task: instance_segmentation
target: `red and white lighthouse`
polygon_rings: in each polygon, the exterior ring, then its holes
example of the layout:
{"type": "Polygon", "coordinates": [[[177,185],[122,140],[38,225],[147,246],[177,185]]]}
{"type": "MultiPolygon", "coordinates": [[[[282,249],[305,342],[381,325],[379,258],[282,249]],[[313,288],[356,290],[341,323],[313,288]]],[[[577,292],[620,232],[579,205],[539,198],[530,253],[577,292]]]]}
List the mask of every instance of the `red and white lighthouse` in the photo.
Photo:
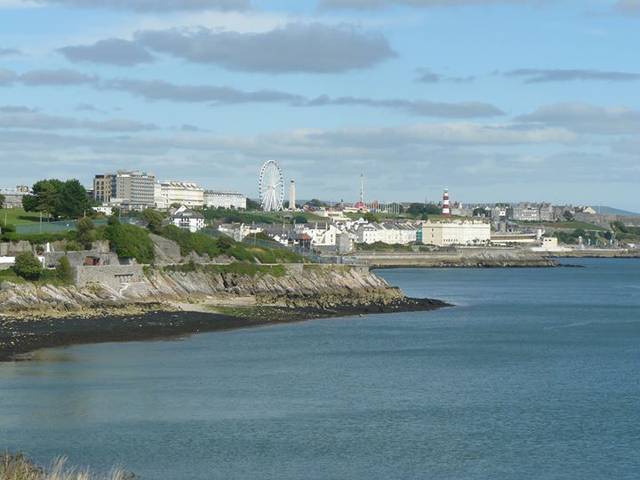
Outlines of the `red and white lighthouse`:
{"type": "Polygon", "coordinates": [[[445,189],[444,192],[443,196],[442,211],[442,215],[445,216],[449,216],[451,215],[450,204],[449,194],[448,189],[445,189]]]}

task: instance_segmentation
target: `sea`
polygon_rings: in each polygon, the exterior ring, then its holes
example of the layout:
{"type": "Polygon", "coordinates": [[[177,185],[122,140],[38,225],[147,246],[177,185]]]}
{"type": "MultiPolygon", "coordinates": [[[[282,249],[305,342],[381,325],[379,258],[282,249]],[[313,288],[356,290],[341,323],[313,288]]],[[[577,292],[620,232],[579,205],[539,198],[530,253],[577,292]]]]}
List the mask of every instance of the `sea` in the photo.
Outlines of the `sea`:
{"type": "Polygon", "coordinates": [[[377,273],[412,296],[438,298],[453,303],[454,307],[433,311],[345,317],[197,335],[154,341],[84,345],[38,351],[33,361],[0,364],[0,451],[23,452],[44,466],[58,456],[68,457],[68,463],[102,473],[119,464],[142,479],[172,480],[249,479],[353,479],[362,480],[435,479],[633,480],[640,478],[640,259],[572,259],[575,268],[507,269],[389,269],[377,273]]]}

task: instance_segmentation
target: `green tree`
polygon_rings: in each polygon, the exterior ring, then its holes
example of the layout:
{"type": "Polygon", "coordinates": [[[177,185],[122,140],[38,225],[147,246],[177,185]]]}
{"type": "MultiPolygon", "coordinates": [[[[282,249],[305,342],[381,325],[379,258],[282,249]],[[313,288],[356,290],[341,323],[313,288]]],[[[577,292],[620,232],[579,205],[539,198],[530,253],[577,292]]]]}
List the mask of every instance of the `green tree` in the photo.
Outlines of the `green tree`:
{"type": "Polygon", "coordinates": [[[65,182],[57,179],[40,180],[34,184],[32,190],[32,194],[23,197],[23,206],[26,211],[41,212],[49,216],[56,218],[62,217],[69,218],[78,218],[84,215],[90,207],[90,202],[85,189],[78,180],[69,180],[65,182]]]}
{"type": "Polygon", "coordinates": [[[156,210],[152,209],[145,209],[142,216],[147,223],[147,228],[152,232],[156,234],[160,234],[163,227],[164,215],[160,212],[156,210]]]}
{"type": "Polygon", "coordinates": [[[411,203],[409,207],[407,208],[406,213],[412,216],[417,217],[422,217],[430,214],[433,215],[441,214],[441,210],[439,206],[434,204],[415,203],[411,203]]]}
{"type": "Polygon", "coordinates": [[[254,211],[259,210],[261,206],[260,205],[259,203],[253,200],[248,198],[247,201],[247,210],[254,211]]]}
{"type": "Polygon", "coordinates": [[[324,202],[318,199],[313,199],[306,203],[308,205],[315,208],[321,208],[329,206],[324,202]]]}
{"type": "Polygon", "coordinates": [[[93,222],[90,218],[84,217],[78,221],[76,228],[77,228],[77,238],[78,242],[84,246],[84,248],[90,248],[92,243],[95,239],[95,226],[93,222]]]}
{"type": "Polygon", "coordinates": [[[106,237],[110,242],[112,248],[121,258],[133,258],[139,263],[147,264],[153,262],[154,258],[154,247],[147,230],[133,225],[116,223],[108,226],[105,231],[106,237]]]}
{"type": "Polygon", "coordinates": [[[13,269],[17,275],[27,280],[38,280],[42,273],[42,265],[32,252],[23,252],[16,257],[13,269]]]}
{"type": "Polygon", "coordinates": [[[82,186],[78,180],[68,180],[61,186],[55,211],[55,217],[74,218],[78,218],[86,214],[90,208],[90,204],[86,189],[82,186]]]}
{"type": "Polygon", "coordinates": [[[381,220],[375,214],[371,212],[368,212],[363,215],[364,220],[365,220],[370,223],[377,223],[381,220]]]}
{"type": "Polygon", "coordinates": [[[60,260],[56,268],[56,276],[61,280],[70,284],[73,280],[73,273],[71,265],[69,259],[65,254],[60,260]]]}
{"type": "Polygon", "coordinates": [[[32,188],[32,194],[23,196],[23,206],[26,211],[41,212],[49,216],[56,217],[59,199],[62,189],[64,183],[59,180],[53,178],[48,180],[41,180],[35,183],[32,188]]]}
{"type": "Polygon", "coordinates": [[[2,194],[0,194],[0,208],[4,208],[5,200],[6,202],[6,197],[2,194]]]}

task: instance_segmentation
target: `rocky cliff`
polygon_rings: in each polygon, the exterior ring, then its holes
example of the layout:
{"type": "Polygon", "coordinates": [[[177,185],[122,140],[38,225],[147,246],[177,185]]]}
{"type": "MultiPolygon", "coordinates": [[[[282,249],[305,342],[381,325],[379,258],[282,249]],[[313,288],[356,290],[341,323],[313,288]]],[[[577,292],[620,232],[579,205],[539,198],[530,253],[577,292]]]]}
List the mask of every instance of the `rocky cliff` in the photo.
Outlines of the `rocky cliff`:
{"type": "Polygon", "coordinates": [[[329,308],[333,306],[389,305],[402,302],[405,298],[401,291],[388,285],[384,280],[362,267],[299,265],[269,273],[244,274],[214,271],[201,268],[188,272],[173,271],[166,269],[152,269],[147,272],[143,281],[124,285],[117,290],[104,285],[92,284],[82,288],[63,286],[3,283],[0,287],[0,314],[7,315],[61,316],[67,314],[101,314],[118,309],[144,308],[152,305],[168,307],[187,304],[235,305],[239,302],[245,305],[269,305],[287,307],[329,308]]]}

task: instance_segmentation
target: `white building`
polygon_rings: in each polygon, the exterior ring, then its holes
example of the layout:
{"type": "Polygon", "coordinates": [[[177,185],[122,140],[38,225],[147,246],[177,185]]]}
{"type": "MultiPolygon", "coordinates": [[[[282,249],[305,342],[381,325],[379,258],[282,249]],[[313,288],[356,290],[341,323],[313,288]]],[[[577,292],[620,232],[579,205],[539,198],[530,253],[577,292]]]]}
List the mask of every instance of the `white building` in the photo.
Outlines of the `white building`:
{"type": "Polygon", "coordinates": [[[309,224],[301,225],[299,229],[298,227],[299,233],[306,234],[311,238],[311,246],[326,247],[331,247],[336,246],[337,235],[341,232],[335,225],[329,223],[323,224],[315,224],[309,224]]]}
{"type": "Polygon", "coordinates": [[[232,238],[238,242],[251,235],[259,233],[265,230],[260,226],[244,224],[223,224],[218,227],[218,231],[232,238]]]}
{"type": "Polygon", "coordinates": [[[174,213],[170,216],[172,224],[182,229],[188,230],[193,233],[203,229],[205,226],[205,220],[203,215],[199,213],[182,206],[174,213]]]}
{"type": "Polygon", "coordinates": [[[415,226],[410,224],[405,224],[387,223],[383,224],[373,223],[359,223],[355,228],[355,239],[356,243],[362,243],[369,244],[378,243],[407,245],[416,242],[417,238],[417,230],[415,226]]]}
{"type": "Polygon", "coordinates": [[[30,188],[26,186],[18,186],[14,189],[0,189],[0,193],[5,197],[4,204],[4,208],[22,208],[23,204],[22,200],[25,196],[30,194],[30,188]]]}
{"type": "MultiPolygon", "coordinates": [[[[156,182],[154,175],[138,171],[119,171],[114,175],[108,174],[103,176],[103,182],[111,181],[111,190],[109,194],[109,205],[118,206],[126,210],[136,210],[140,211],[155,206],[154,197],[155,191],[154,186],[156,182]]],[[[106,183],[104,188],[107,188],[106,183]]]]}
{"type": "Polygon", "coordinates": [[[551,253],[558,253],[571,251],[570,248],[560,246],[557,237],[543,237],[541,245],[530,249],[536,252],[551,253]]]}
{"type": "Polygon", "coordinates": [[[98,213],[104,214],[104,215],[108,216],[112,216],[113,214],[113,207],[108,205],[103,205],[101,206],[93,207],[92,209],[98,213]]]}
{"type": "Polygon", "coordinates": [[[245,210],[247,207],[247,198],[242,194],[235,192],[211,191],[206,191],[204,194],[204,205],[208,208],[219,208],[228,209],[245,210]]]}
{"type": "Polygon", "coordinates": [[[530,204],[518,204],[513,207],[512,219],[516,221],[534,221],[532,222],[540,221],[540,210],[538,206],[530,204]]]}
{"type": "Polygon", "coordinates": [[[155,183],[154,197],[156,208],[161,209],[169,209],[172,205],[176,204],[190,208],[202,208],[204,205],[204,189],[194,183],[175,181],[155,183]]]}
{"type": "Polygon", "coordinates": [[[418,235],[418,241],[424,244],[434,245],[439,247],[457,245],[483,245],[489,243],[491,239],[491,229],[490,224],[482,221],[474,220],[458,220],[431,222],[430,220],[423,223],[418,235]]]}
{"type": "Polygon", "coordinates": [[[337,210],[322,208],[312,212],[313,213],[318,216],[330,219],[333,222],[347,222],[351,220],[349,217],[345,216],[343,210],[337,210]]]}

